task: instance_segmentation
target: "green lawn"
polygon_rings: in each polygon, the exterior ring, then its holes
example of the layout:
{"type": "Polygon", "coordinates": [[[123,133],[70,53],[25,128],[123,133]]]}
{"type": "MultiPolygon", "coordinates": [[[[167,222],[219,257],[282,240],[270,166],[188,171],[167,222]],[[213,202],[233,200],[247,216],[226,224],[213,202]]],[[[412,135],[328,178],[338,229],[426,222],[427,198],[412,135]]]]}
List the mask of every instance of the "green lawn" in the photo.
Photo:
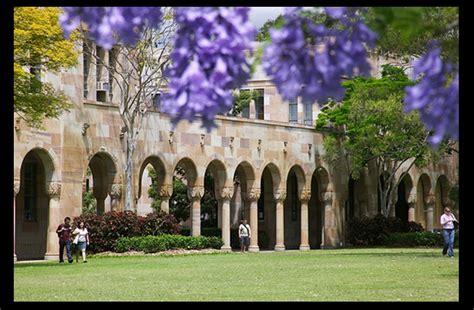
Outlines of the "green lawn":
{"type": "Polygon", "coordinates": [[[90,257],[87,264],[79,263],[61,265],[57,262],[16,264],[14,271],[14,301],[20,301],[237,301],[244,300],[264,301],[268,300],[345,301],[459,301],[458,258],[451,259],[442,257],[439,249],[339,249],[335,250],[324,250],[250,253],[229,253],[168,256],[90,257]]]}

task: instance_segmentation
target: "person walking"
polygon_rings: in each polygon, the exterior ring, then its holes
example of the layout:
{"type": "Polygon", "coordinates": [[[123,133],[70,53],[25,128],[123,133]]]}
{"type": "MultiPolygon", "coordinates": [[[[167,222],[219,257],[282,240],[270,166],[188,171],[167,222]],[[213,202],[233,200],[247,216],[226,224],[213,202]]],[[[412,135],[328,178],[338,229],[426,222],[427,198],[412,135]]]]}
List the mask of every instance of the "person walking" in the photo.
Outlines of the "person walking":
{"type": "Polygon", "coordinates": [[[241,252],[243,253],[247,250],[248,252],[249,241],[251,232],[250,230],[250,226],[248,225],[246,219],[242,220],[238,230],[239,237],[241,248],[241,252]]]}
{"type": "Polygon", "coordinates": [[[440,223],[443,227],[442,233],[444,240],[444,245],[442,253],[444,257],[447,254],[451,259],[454,255],[453,248],[454,243],[455,231],[454,222],[458,222],[457,221],[454,215],[447,206],[444,210],[444,214],[441,215],[440,219],[440,223]]]}
{"type": "Polygon", "coordinates": [[[59,239],[59,263],[63,263],[64,261],[64,248],[66,248],[66,252],[69,264],[73,262],[71,247],[71,227],[70,223],[71,219],[69,217],[65,217],[64,219],[64,223],[63,223],[58,226],[56,231],[58,235],[59,239]]]}
{"type": "Polygon", "coordinates": [[[79,222],[78,227],[73,231],[73,235],[76,235],[74,240],[74,244],[76,244],[76,262],[78,262],[78,251],[80,250],[82,253],[83,264],[87,262],[86,257],[86,249],[89,244],[89,234],[84,222],[83,221],[79,222]]]}

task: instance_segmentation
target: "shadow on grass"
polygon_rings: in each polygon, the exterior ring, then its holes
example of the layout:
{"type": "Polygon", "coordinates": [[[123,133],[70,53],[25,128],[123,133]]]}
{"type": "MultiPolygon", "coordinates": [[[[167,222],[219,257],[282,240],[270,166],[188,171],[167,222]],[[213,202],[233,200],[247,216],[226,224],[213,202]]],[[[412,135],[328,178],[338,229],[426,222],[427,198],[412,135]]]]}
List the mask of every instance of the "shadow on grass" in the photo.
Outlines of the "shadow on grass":
{"type": "MultiPolygon", "coordinates": [[[[443,248],[416,248],[412,250],[408,250],[405,248],[400,248],[400,250],[397,248],[385,248],[381,247],[370,249],[372,248],[357,248],[344,248],[344,250],[352,250],[355,252],[340,252],[334,255],[349,256],[376,256],[380,257],[387,256],[399,256],[410,257],[414,256],[419,257],[435,257],[444,258],[441,253],[443,248]],[[420,249],[429,249],[434,251],[427,252],[423,252],[417,251],[420,249]],[[380,250],[391,250],[387,252],[380,252],[380,250]]],[[[335,249],[336,251],[339,249],[335,249]]]]}
{"type": "Polygon", "coordinates": [[[40,261],[36,262],[21,263],[14,263],[14,268],[36,267],[54,267],[52,266],[62,267],[68,265],[79,264],[74,262],[75,263],[70,264],[66,262],[67,263],[51,262],[45,262],[40,261]]]}

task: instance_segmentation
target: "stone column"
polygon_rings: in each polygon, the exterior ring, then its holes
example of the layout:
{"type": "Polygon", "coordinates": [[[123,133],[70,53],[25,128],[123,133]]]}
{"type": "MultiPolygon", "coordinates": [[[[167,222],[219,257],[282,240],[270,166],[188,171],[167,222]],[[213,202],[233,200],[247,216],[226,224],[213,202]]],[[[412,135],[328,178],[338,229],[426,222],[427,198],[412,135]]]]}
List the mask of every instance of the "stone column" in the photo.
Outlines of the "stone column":
{"type": "MultiPolygon", "coordinates": [[[[218,202],[217,210],[217,227],[222,229],[222,205],[223,201],[224,200],[220,199],[216,201],[218,202]]],[[[230,200],[229,203],[230,205],[230,200]]],[[[230,216],[229,217],[230,219],[230,216]]]]}
{"type": "Polygon", "coordinates": [[[161,201],[160,210],[165,212],[165,213],[169,214],[169,200],[172,194],[173,189],[172,185],[166,184],[167,185],[163,185],[160,189],[160,197],[161,201]]]}
{"type": "Polygon", "coordinates": [[[47,260],[57,260],[59,257],[59,243],[56,231],[57,227],[61,221],[59,215],[61,187],[61,183],[55,182],[51,182],[48,189],[49,199],[49,205],[48,226],[47,239],[45,258],[47,260]]]}
{"type": "Polygon", "coordinates": [[[286,190],[281,190],[280,188],[275,195],[276,205],[276,240],[275,251],[283,251],[285,250],[284,239],[284,201],[286,197],[286,190]]]}
{"type": "Polygon", "coordinates": [[[16,197],[19,192],[20,188],[20,181],[14,181],[14,192],[13,211],[13,249],[14,257],[13,255],[14,261],[17,261],[16,250],[16,197]]]}
{"type": "Polygon", "coordinates": [[[188,189],[188,195],[190,199],[192,202],[191,212],[192,222],[192,236],[200,236],[201,220],[201,214],[200,201],[204,194],[204,187],[202,186],[197,186],[190,189],[188,189]]]}
{"type": "Polygon", "coordinates": [[[261,193],[260,189],[253,188],[248,195],[247,199],[250,205],[250,222],[251,234],[250,239],[249,252],[259,252],[258,237],[258,200],[261,193]]]}
{"type": "Polygon", "coordinates": [[[329,191],[321,193],[324,209],[323,215],[322,236],[322,240],[321,249],[335,247],[332,240],[333,238],[332,234],[333,226],[333,214],[332,205],[334,196],[334,192],[329,191]]]}
{"type": "Polygon", "coordinates": [[[426,221],[427,231],[433,231],[433,214],[434,208],[435,196],[432,194],[428,194],[425,200],[425,204],[427,205],[426,214],[426,221]]]}
{"type": "Polygon", "coordinates": [[[110,190],[111,202],[111,210],[114,211],[119,211],[120,209],[120,203],[122,191],[122,185],[120,184],[112,184],[111,191],[110,190]]]}
{"type": "Polygon", "coordinates": [[[299,198],[301,203],[301,213],[300,236],[300,245],[299,249],[302,250],[308,250],[310,249],[309,242],[309,234],[308,227],[309,229],[308,220],[308,203],[311,197],[311,192],[308,190],[303,190],[301,193],[299,198]]]}
{"type": "Polygon", "coordinates": [[[230,234],[230,200],[233,195],[233,187],[224,187],[219,195],[222,207],[221,209],[222,215],[221,217],[222,231],[223,246],[221,248],[222,251],[231,251],[230,234]]]}
{"type": "Polygon", "coordinates": [[[410,194],[407,201],[409,207],[408,210],[408,222],[413,221],[415,221],[415,213],[416,199],[416,195],[414,194],[410,194]]]}

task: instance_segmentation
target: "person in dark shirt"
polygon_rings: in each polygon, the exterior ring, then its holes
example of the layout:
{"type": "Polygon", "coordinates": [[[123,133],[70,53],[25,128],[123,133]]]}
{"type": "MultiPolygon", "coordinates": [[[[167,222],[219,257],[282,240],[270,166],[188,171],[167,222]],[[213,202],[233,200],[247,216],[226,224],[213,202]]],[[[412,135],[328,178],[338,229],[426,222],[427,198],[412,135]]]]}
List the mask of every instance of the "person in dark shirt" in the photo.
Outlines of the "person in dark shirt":
{"type": "Polygon", "coordinates": [[[59,262],[62,263],[64,262],[63,257],[64,251],[64,247],[66,247],[66,251],[69,264],[73,262],[71,247],[71,240],[70,242],[71,234],[71,227],[70,223],[71,219],[67,216],[64,220],[64,224],[60,224],[57,229],[56,231],[58,235],[59,239],[59,245],[60,249],[59,258],[59,262]]]}

